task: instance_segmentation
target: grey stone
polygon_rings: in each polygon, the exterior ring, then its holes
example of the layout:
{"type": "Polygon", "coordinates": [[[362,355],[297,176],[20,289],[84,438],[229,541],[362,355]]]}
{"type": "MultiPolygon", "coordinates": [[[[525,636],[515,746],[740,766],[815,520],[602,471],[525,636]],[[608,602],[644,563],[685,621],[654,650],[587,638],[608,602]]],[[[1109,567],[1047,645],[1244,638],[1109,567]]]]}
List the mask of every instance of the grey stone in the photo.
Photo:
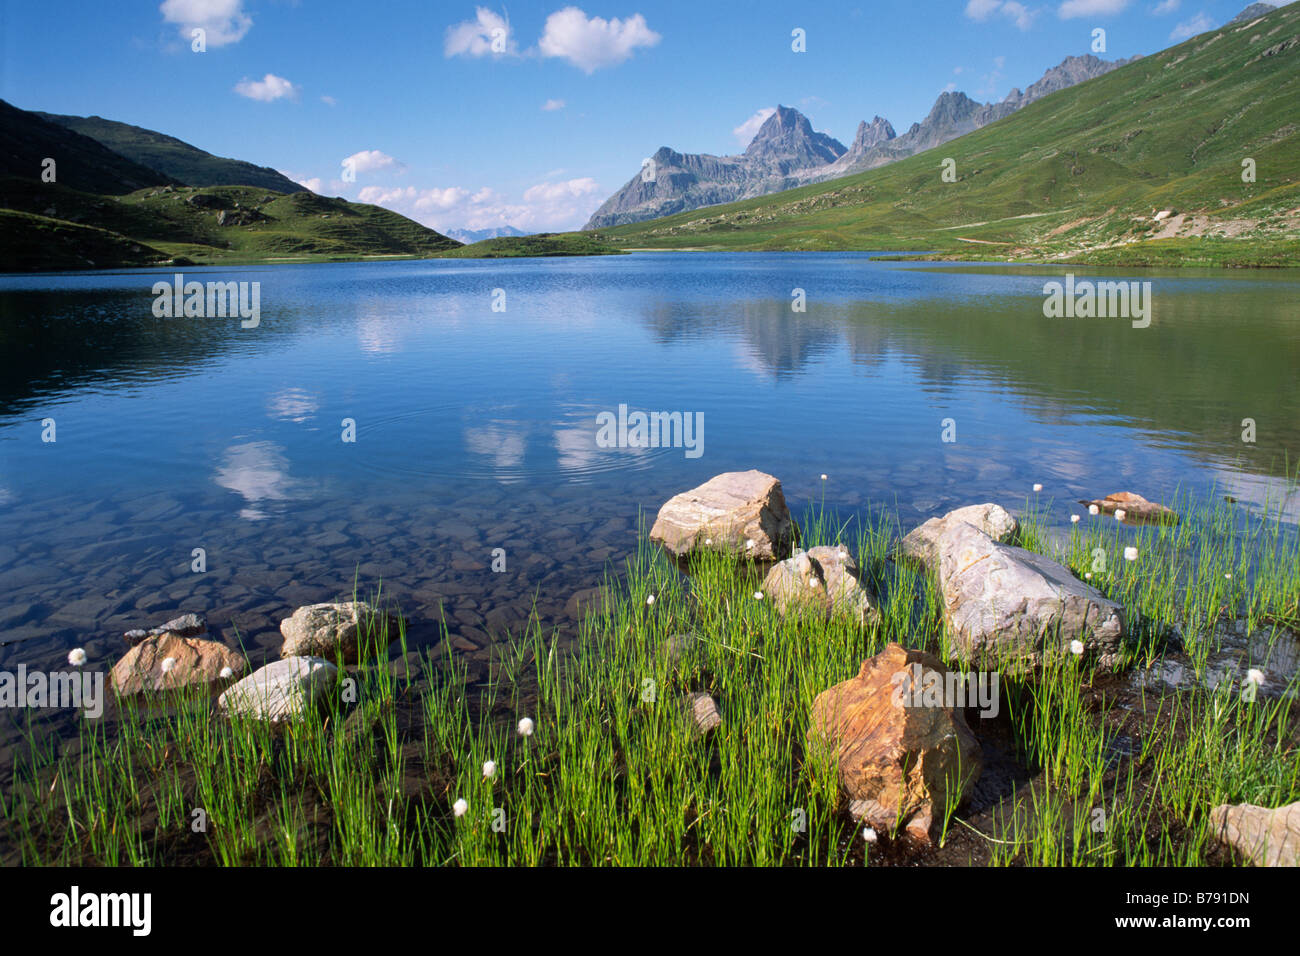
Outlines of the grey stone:
{"type": "Polygon", "coordinates": [[[936,571],[938,562],[937,542],[944,529],[954,522],[964,522],[977,528],[1000,543],[1013,543],[1020,530],[1016,518],[998,504],[985,503],[962,507],[949,512],[941,517],[931,518],[904,537],[900,544],[900,552],[905,557],[918,561],[932,571],[936,571]]]}
{"type": "Polygon", "coordinates": [[[1070,653],[1071,641],[1081,640],[1085,653],[1095,657],[1102,667],[1117,664],[1124,630],[1123,608],[1071,574],[1069,570],[1045,556],[998,542],[970,524],[955,522],[944,528],[937,543],[939,558],[938,584],[943,601],[945,618],[954,644],[966,658],[1023,662],[1035,666],[1048,658],[1070,653]]]}
{"type": "Polygon", "coordinates": [[[840,546],[819,546],[803,552],[772,567],[763,582],[762,591],[782,615],[797,611],[811,611],[827,618],[838,615],[848,615],[864,623],[878,621],[880,617],[869,591],[862,585],[857,564],[847,549],[840,546]]]}
{"type": "Polygon", "coordinates": [[[269,664],[243,679],[223,692],[218,699],[218,709],[230,715],[248,717],[278,723],[299,718],[327,697],[337,678],[338,670],[333,664],[319,657],[294,656],[269,664]]]}

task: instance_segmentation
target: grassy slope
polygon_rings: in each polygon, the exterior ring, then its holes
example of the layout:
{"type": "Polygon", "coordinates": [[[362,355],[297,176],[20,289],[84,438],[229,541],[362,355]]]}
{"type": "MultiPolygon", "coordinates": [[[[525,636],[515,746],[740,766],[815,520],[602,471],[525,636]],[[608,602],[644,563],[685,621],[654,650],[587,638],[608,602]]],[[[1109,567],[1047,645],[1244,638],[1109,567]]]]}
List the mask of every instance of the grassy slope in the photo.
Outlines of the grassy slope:
{"type": "Polygon", "coordinates": [[[143,188],[172,182],[169,177],[115,153],[97,141],[0,100],[0,176],[16,176],[39,181],[47,158],[55,160],[54,174],[57,183],[82,191],[110,195],[120,195],[143,188]]]}
{"type": "Polygon", "coordinates": [[[84,117],[37,113],[40,117],[91,138],[122,156],[190,186],[244,185],[287,193],[301,191],[305,188],[271,168],[258,166],[244,161],[218,157],[173,137],[150,130],[94,116],[84,117]]]}
{"type": "MultiPolygon", "coordinates": [[[[117,238],[125,250],[137,245],[157,250],[152,262],[178,256],[200,264],[281,259],[304,260],[377,256],[431,256],[459,246],[455,241],[387,209],[299,192],[288,195],[250,187],[150,188],[117,198],[80,193],[65,187],[11,178],[0,182],[0,206],[69,225],[91,226],[117,238]],[[224,211],[227,224],[218,223],[224,211]]],[[[7,248],[0,268],[25,270],[67,268],[67,249],[35,241],[30,233],[24,237],[25,253],[19,258],[7,248]]],[[[121,259],[85,254],[101,267],[145,264],[135,255],[121,259]]]]}
{"type": "Polygon", "coordinates": [[[450,250],[442,255],[451,258],[496,258],[594,255],[617,254],[622,251],[585,233],[544,234],[519,237],[498,237],[481,241],[450,250]]]}
{"type": "Polygon", "coordinates": [[[158,250],[103,229],[7,209],[0,209],[0,269],[21,272],[44,270],[74,270],[92,268],[146,266],[165,257],[158,250]]]}
{"type": "Polygon", "coordinates": [[[1300,5],[1280,9],[1256,23],[1211,31],[1099,78],[1052,95],[1003,120],[926,153],[858,175],[772,195],[597,232],[600,238],[628,248],[929,250],[951,258],[1063,258],[1118,262],[1225,264],[1296,264],[1300,257],[1300,5]],[[1157,238],[1163,227],[1152,220],[1153,212],[1164,208],[1203,216],[1194,232],[1233,235],[1218,241],[1185,235],[1157,238]],[[956,160],[957,183],[942,183],[939,166],[946,156],[956,160]],[[1241,162],[1246,156],[1256,160],[1257,182],[1243,184],[1241,162]]]}

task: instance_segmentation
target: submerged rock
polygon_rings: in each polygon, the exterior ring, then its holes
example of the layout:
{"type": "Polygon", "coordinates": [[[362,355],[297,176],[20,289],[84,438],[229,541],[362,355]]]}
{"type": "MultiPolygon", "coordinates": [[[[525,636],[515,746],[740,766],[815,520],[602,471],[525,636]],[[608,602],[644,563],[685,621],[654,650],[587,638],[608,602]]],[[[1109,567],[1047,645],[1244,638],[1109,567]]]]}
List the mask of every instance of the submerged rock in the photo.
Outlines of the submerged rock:
{"type": "Polygon", "coordinates": [[[162,625],[147,630],[137,629],[125,632],[124,636],[128,643],[135,645],[149,637],[155,637],[170,633],[180,637],[193,637],[201,635],[207,632],[207,622],[203,615],[195,613],[186,613],[166,622],[162,625]]]}
{"type": "Polygon", "coordinates": [[[797,529],[791,517],[778,479],[760,471],[722,473],[694,489],[674,496],[660,510],[649,537],[679,559],[694,553],[712,550],[754,560],[778,560],[788,555],[797,537],[797,529]]]}
{"type": "Polygon", "coordinates": [[[864,623],[879,620],[880,616],[869,591],[861,584],[858,565],[847,549],[837,546],[820,546],[803,552],[772,567],[762,584],[762,592],[769,597],[781,615],[794,611],[812,611],[828,618],[837,615],[849,615],[864,623]]]}
{"type": "Polygon", "coordinates": [[[1048,659],[1069,654],[1072,641],[1082,642],[1085,653],[1096,657],[1101,666],[1113,666],[1118,660],[1124,629],[1123,607],[1073,575],[1067,568],[1038,553],[998,542],[970,524],[956,522],[943,529],[937,545],[940,557],[938,583],[946,620],[953,642],[966,658],[1037,665],[1048,659]]]}
{"type": "Polygon", "coordinates": [[[247,669],[247,662],[239,653],[216,641],[183,637],[167,631],[160,634],[144,637],[119,660],[111,672],[111,683],[118,695],[127,696],[150,692],[157,693],[192,685],[223,683],[243,675],[247,669]],[[222,676],[228,667],[230,674],[222,676]]]}
{"type": "Polygon", "coordinates": [[[394,623],[366,601],[347,602],[315,604],[298,608],[292,616],[282,621],[280,627],[284,639],[281,651],[281,657],[316,656],[334,660],[341,652],[344,664],[358,663],[362,641],[370,642],[366,651],[379,651],[378,642],[383,640],[385,645],[395,639],[394,623]],[[384,626],[389,628],[388,634],[381,636],[384,626]]]}
{"type": "Polygon", "coordinates": [[[337,678],[338,670],[333,664],[319,657],[294,656],[270,664],[244,678],[221,694],[218,700],[218,709],[230,715],[254,718],[276,723],[297,718],[327,697],[337,678]]]}
{"type": "Polygon", "coordinates": [[[1257,866],[1280,867],[1300,867],[1300,801],[1274,809],[1249,804],[1221,805],[1212,810],[1210,816],[1212,829],[1219,840],[1233,847],[1257,866]]]}
{"type": "Polygon", "coordinates": [[[929,519],[904,537],[900,543],[900,551],[904,557],[918,561],[932,571],[937,570],[938,556],[937,546],[939,537],[945,529],[955,522],[964,522],[973,526],[1000,543],[1013,543],[1019,534],[1018,520],[1005,509],[993,502],[962,507],[949,512],[943,516],[929,519]]]}
{"type": "Polygon", "coordinates": [[[970,793],[983,767],[983,753],[960,708],[953,706],[924,706],[905,694],[907,685],[920,672],[923,682],[936,679],[945,685],[949,669],[935,656],[891,643],[882,652],[864,661],[857,675],[817,695],[811,710],[808,738],[811,748],[833,746],[841,786],[851,801],[851,810],[861,823],[891,831],[899,823],[910,824],[907,831],[917,838],[926,839],[932,820],[943,815],[950,794],[958,802],[970,793]]]}
{"type": "Polygon", "coordinates": [[[1154,503],[1137,494],[1126,492],[1119,492],[1094,500],[1079,500],[1082,505],[1095,506],[1102,512],[1108,514],[1122,513],[1122,518],[1125,522],[1157,524],[1177,524],[1180,519],[1176,512],[1160,504],[1154,503]]]}

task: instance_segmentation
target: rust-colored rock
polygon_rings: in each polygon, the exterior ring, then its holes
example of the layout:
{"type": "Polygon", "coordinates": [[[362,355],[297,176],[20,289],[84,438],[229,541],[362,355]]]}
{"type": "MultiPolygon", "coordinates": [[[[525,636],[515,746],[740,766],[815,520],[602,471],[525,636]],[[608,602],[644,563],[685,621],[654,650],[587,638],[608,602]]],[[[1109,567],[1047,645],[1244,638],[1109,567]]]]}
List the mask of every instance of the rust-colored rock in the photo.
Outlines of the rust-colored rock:
{"type": "Polygon", "coordinates": [[[223,685],[241,677],[248,668],[242,655],[218,642],[166,632],[147,637],[134,646],[117,662],[110,675],[113,686],[119,695],[127,696],[149,692],[157,693],[197,684],[223,685]],[[223,676],[226,667],[230,672],[223,676]]]}
{"type": "Polygon", "coordinates": [[[1127,523],[1168,524],[1178,524],[1179,515],[1167,507],[1150,501],[1139,495],[1129,492],[1118,492],[1093,501],[1081,500],[1081,504],[1095,506],[1103,513],[1112,514],[1118,511],[1124,511],[1123,520],[1127,523]]]}
{"type": "Polygon", "coordinates": [[[841,786],[856,808],[855,816],[871,810],[862,820],[875,828],[891,831],[900,823],[916,838],[928,833],[932,821],[942,821],[950,792],[958,801],[968,795],[982,769],[982,752],[959,707],[921,705],[903,693],[918,672],[926,682],[932,674],[944,685],[949,669],[935,656],[891,643],[882,652],[864,661],[858,674],[818,695],[813,704],[808,735],[810,750],[833,746],[841,786]]]}
{"type": "Polygon", "coordinates": [[[650,534],[651,541],[660,545],[676,557],[682,558],[699,551],[717,551],[753,560],[771,561],[785,559],[797,537],[797,529],[791,517],[778,479],[761,471],[722,473],[694,489],[674,496],[661,508],[650,534]]]}

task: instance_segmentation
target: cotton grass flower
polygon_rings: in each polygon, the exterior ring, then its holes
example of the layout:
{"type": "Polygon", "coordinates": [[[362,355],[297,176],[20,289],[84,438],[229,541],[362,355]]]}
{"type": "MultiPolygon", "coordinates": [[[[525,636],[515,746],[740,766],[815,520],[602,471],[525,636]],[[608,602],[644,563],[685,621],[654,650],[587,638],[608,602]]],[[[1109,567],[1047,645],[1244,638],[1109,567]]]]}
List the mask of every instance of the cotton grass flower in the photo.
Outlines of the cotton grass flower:
{"type": "Polygon", "coordinates": [[[495,761],[489,760],[483,763],[482,767],[483,777],[489,779],[494,777],[497,768],[495,761]]]}
{"type": "Polygon", "coordinates": [[[827,475],[823,473],[820,477],[822,481],[826,481],[827,479],[827,475]]]}
{"type": "Polygon", "coordinates": [[[465,815],[468,809],[468,802],[463,798],[458,798],[454,803],[452,808],[453,812],[456,817],[461,817],[465,815]]]}
{"type": "Polygon", "coordinates": [[[1077,524],[1080,520],[1081,516],[1078,514],[1071,514],[1070,519],[1071,523],[1077,524]]]}
{"type": "Polygon", "coordinates": [[[1114,516],[1117,521],[1124,521],[1126,516],[1126,511],[1123,509],[1115,509],[1114,516]]]}
{"type": "Polygon", "coordinates": [[[161,664],[161,669],[164,674],[168,673],[173,670],[176,664],[176,658],[168,657],[163,660],[161,664]]]}
{"type": "Polygon", "coordinates": [[[1124,559],[1131,562],[1137,560],[1138,556],[1138,548],[1131,546],[1124,548],[1124,559]]]}
{"type": "Polygon", "coordinates": [[[1077,656],[1081,656],[1084,652],[1085,647],[1082,641],[1076,639],[1076,640],[1071,641],[1070,648],[1071,653],[1077,656]]]}
{"type": "Polygon", "coordinates": [[[655,596],[652,594],[647,596],[646,602],[647,606],[652,606],[655,601],[655,596]]]}
{"type": "Polygon", "coordinates": [[[229,666],[225,666],[220,670],[219,677],[222,679],[228,679],[232,677],[234,673],[232,668],[229,666]]]}
{"type": "Polygon", "coordinates": [[[876,844],[878,837],[874,828],[868,826],[863,829],[862,836],[864,841],[870,844],[876,844]]]}
{"type": "Polygon", "coordinates": [[[754,599],[761,601],[764,597],[763,593],[761,590],[754,592],[754,599]]]}
{"type": "Polygon", "coordinates": [[[1044,486],[1040,483],[1034,483],[1031,489],[1035,492],[1041,492],[1044,486]]]}
{"type": "Polygon", "coordinates": [[[1263,684],[1265,675],[1262,670],[1252,668],[1247,671],[1245,681],[1259,687],[1263,684]]]}
{"type": "Polygon", "coordinates": [[[83,648],[75,648],[69,652],[67,659],[70,665],[79,667],[84,665],[87,660],[87,654],[83,648]]]}
{"type": "Polygon", "coordinates": [[[1085,580],[1091,580],[1093,576],[1091,572],[1085,572],[1085,580]]]}
{"type": "Polygon", "coordinates": [[[746,539],[746,549],[753,549],[755,546],[755,542],[751,539],[746,539]]]}
{"type": "Polygon", "coordinates": [[[1100,512],[1099,505],[1094,504],[1090,504],[1088,510],[1090,515],[1097,516],[1100,512]]]}
{"type": "Polygon", "coordinates": [[[533,734],[535,727],[534,722],[530,717],[525,717],[520,720],[517,727],[517,731],[520,736],[529,737],[533,734]]]}

